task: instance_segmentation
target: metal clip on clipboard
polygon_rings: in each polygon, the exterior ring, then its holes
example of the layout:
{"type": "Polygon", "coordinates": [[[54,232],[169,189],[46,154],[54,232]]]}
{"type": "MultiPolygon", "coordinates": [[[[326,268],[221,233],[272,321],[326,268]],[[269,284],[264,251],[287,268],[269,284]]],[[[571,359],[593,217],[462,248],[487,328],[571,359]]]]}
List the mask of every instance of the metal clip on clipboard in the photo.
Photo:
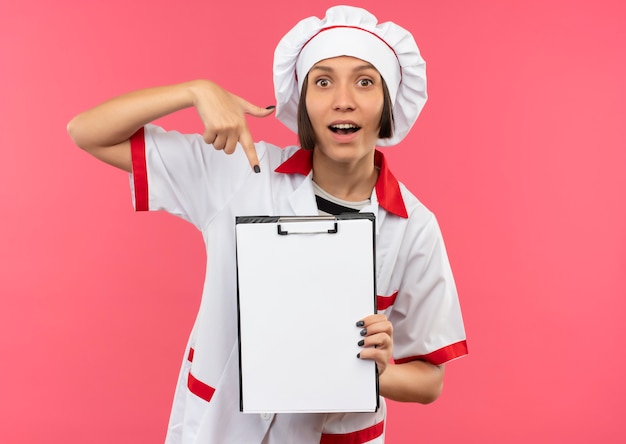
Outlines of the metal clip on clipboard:
{"type": "Polygon", "coordinates": [[[331,234],[336,234],[338,231],[338,227],[337,218],[333,216],[313,216],[309,217],[295,216],[287,216],[278,218],[277,229],[279,235],[300,234],[326,233],[331,234]]]}

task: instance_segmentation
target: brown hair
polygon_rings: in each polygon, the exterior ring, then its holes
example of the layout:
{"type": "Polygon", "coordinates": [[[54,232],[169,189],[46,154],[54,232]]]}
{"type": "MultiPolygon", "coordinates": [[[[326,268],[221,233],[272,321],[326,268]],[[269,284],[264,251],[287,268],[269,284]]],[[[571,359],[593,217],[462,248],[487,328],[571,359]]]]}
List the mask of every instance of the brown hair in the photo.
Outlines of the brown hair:
{"type": "MultiPolygon", "coordinates": [[[[308,73],[304,80],[297,111],[298,136],[301,148],[307,150],[311,150],[315,147],[316,143],[315,133],[310,120],[306,107],[306,95],[308,88],[308,73]]],[[[378,137],[382,139],[393,137],[394,127],[393,112],[391,100],[386,83],[381,77],[383,89],[383,108],[379,125],[379,132],[378,137]]]]}

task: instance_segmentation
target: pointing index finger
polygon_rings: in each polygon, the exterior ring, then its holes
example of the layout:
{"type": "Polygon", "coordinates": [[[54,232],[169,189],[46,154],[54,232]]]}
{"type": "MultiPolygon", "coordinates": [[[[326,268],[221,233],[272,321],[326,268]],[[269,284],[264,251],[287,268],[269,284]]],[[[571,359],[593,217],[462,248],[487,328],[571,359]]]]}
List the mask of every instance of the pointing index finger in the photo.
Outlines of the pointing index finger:
{"type": "Polygon", "coordinates": [[[255,146],[253,140],[247,126],[244,131],[241,135],[239,141],[250,164],[255,173],[260,173],[260,169],[259,162],[255,146]]]}

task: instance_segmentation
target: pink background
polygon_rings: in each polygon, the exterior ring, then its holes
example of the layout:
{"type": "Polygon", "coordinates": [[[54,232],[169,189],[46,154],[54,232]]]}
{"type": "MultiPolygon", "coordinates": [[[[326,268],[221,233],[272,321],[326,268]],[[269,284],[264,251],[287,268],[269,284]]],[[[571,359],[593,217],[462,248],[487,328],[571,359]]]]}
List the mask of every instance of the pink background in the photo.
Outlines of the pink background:
{"type": "MultiPolygon", "coordinates": [[[[412,31],[428,63],[430,100],[410,136],[400,146],[386,150],[395,174],[437,214],[446,240],[463,307],[471,355],[448,365],[445,392],[433,406],[391,404],[387,430],[389,443],[435,442],[506,443],[549,442],[622,442],[626,393],[624,348],[626,300],[626,11],[621,0],[434,1],[364,0],[360,3],[383,20],[397,21],[412,31]]],[[[141,87],[206,77],[261,106],[273,104],[271,65],[274,46],[286,30],[306,15],[322,15],[331,2],[149,1],[111,0],[107,2],[24,0],[0,4],[0,295],[0,443],[150,443],[163,441],[176,377],[198,304],[205,261],[200,233],[183,221],[164,214],[133,214],[126,175],[97,162],[73,146],[65,131],[66,122],[78,112],[116,94],[141,87]]],[[[272,118],[250,122],[254,137],[288,145],[296,138],[272,118]]],[[[160,122],[185,131],[201,130],[191,109],[160,122]]]]}

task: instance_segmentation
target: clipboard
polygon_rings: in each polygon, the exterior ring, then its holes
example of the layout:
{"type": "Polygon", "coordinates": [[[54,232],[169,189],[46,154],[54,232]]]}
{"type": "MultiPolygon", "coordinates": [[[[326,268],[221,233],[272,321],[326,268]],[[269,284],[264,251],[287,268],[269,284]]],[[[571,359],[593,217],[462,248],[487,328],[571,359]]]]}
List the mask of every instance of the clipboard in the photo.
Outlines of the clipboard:
{"type": "Polygon", "coordinates": [[[240,412],[250,413],[375,412],[379,406],[378,376],[375,362],[356,358],[361,349],[357,344],[361,337],[356,322],[363,317],[376,312],[375,271],[375,216],[371,213],[352,213],[338,216],[283,217],[275,216],[249,216],[236,218],[236,233],[240,383],[240,412]]]}

